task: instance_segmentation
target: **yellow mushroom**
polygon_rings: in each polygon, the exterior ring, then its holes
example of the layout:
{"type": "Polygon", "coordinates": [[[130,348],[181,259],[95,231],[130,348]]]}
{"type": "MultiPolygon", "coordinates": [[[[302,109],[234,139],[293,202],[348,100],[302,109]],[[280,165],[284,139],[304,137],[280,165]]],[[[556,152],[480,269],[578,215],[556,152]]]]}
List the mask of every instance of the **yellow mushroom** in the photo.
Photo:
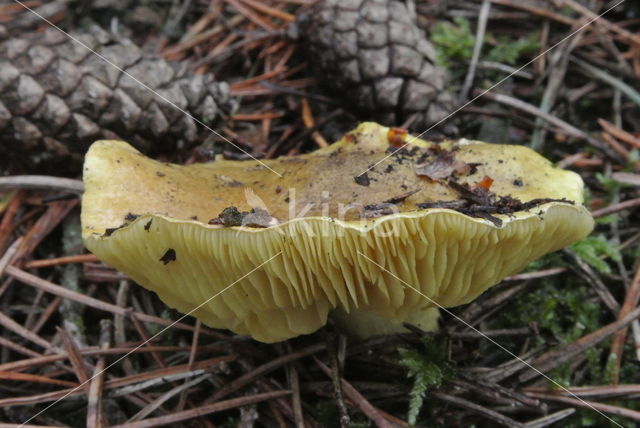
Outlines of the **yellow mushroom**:
{"type": "Polygon", "coordinates": [[[87,248],[105,262],[127,274],[139,284],[157,293],[167,305],[197,317],[209,326],[228,329],[270,343],[314,331],[324,325],[330,312],[360,336],[391,330],[379,321],[388,320],[393,329],[406,320],[431,329],[435,324],[437,305],[449,307],[467,303],[508,275],[518,272],[534,259],[585,237],[593,227],[592,217],[582,205],[583,181],[574,173],[553,167],[550,162],[525,147],[461,140],[432,144],[372,123],[364,123],[333,145],[308,154],[262,161],[218,161],[181,167],[148,159],[123,141],[96,141],[87,154],[84,169],[85,192],[82,203],[83,235],[87,248]]]}

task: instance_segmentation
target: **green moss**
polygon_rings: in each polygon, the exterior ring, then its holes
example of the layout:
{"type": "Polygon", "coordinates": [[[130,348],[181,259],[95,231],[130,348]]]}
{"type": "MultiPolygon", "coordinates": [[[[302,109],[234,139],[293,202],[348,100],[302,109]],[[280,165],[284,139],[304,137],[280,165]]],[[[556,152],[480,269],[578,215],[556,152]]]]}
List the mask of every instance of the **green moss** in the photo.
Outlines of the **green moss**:
{"type": "MultiPolygon", "coordinates": [[[[475,36],[471,28],[469,21],[463,18],[457,17],[452,22],[444,21],[437,23],[431,34],[431,39],[436,49],[436,62],[443,67],[451,67],[452,64],[468,62],[472,58],[475,42],[475,36]]],[[[537,34],[532,34],[519,38],[514,38],[500,35],[496,36],[486,32],[481,59],[508,64],[515,64],[522,56],[530,56],[538,50],[539,46],[537,34]]]]}
{"type": "MultiPolygon", "coordinates": [[[[543,280],[528,293],[524,294],[514,301],[507,311],[503,311],[491,319],[489,328],[494,329],[522,326],[532,323],[536,324],[541,333],[532,337],[532,347],[549,347],[549,341],[562,345],[573,341],[601,327],[599,302],[593,298],[592,290],[586,285],[574,283],[571,279],[563,277],[561,282],[555,276],[543,280]]],[[[556,379],[562,384],[564,378],[570,378],[571,372],[566,367],[562,366],[551,378],[556,379]]],[[[515,352],[522,345],[515,339],[510,340],[505,338],[500,344],[515,352]]]]}
{"type": "Polygon", "coordinates": [[[497,36],[495,45],[490,50],[487,55],[487,60],[503,63],[512,64],[516,64],[519,58],[523,56],[530,56],[536,52],[539,47],[536,34],[531,34],[527,36],[515,39],[505,36],[497,36]]]}
{"type": "Polygon", "coordinates": [[[410,399],[407,420],[410,425],[414,426],[424,403],[425,394],[428,389],[437,388],[442,384],[442,382],[450,377],[451,373],[449,366],[445,362],[444,347],[440,346],[431,338],[427,337],[423,338],[424,346],[424,350],[420,352],[403,348],[398,349],[401,357],[400,363],[408,369],[408,377],[413,378],[413,385],[409,395],[410,399]]]}
{"type": "Polygon", "coordinates": [[[437,64],[443,67],[450,67],[452,63],[461,62],[465,62],[471,59],[475,42],[474,36],[471,31],[469,21],[460,17],[456,17],[453,22],[442,21],[437,24],[431,34],[431,41],[434,43],[436,51],[436,60],[437,64]]]}
{"type": "Polygon", "coordinates": [[[569,249],[586,262],[602,273],[611,273],[611,269],[608,263],[604,259],[609,258],[612,260],[617,262],[621,260],[621,255],[619,251],[612,242],[608,241],[604,236],[600,235],[593,236],[593,235],[584,239],[569,246],[569,249]]]}

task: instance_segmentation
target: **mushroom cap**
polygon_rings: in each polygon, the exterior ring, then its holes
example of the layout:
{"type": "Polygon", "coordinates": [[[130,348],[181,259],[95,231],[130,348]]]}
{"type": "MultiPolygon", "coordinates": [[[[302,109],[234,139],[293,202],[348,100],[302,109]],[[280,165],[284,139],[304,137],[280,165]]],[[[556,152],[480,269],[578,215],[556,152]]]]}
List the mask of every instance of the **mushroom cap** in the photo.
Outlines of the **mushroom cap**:
{"type": "Polygon", "coordinates": [[[218,160],[212,163],[181,166],[149,160],[125,142],[109,140],[94,142],[86,156],[84,170],[85,191],[82,202],[83,237],[87,248],[105,262],[127,274],[139,284],[157,293],[167,305],[195,316],[211,327],[224,328],[270,343],[315,331],[325,324],[328,314],[337,308],[346,313],[360,311],[398,323],[438,305],[448,307],[467,303],[508,275],[516,273],[537,258],[585,237],[593,229],[593,218],[582,205],[583,182],[577,174],[553,167],[550,162],[528,148],[460,140],[434,144],[404,136],[405,148],[376,165],[389,154],[391,130],[373,123],[364,123],[335,144],[308,154],[259,162],[218,160]],[[498,195],[509,195],[524,202],[540,198],[565,199],[545,202],[508,214],[493,214],[491,218],[474,217],[450,208],[416,209],[416,203],[460,200],[460,195],[444,180],[432,180],[416,173],[416,165],[435,147],[455,152],[455,159],[475,166],[455,178],[457,183],[473,186],[486,176],[492,179],[491,191],[498,195]],[[266,209],[280,224],[262,228],[206,223],[231,205],[244,212],[253,208],[266,209]],[[367,208],[388,200],[393,212],[361,219],[367,208]]]}

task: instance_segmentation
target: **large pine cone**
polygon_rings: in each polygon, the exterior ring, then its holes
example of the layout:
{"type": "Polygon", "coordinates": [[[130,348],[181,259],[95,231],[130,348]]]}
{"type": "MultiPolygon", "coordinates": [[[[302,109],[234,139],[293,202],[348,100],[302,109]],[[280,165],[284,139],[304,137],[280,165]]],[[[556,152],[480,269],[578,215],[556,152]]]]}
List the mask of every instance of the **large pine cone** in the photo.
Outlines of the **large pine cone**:
{"type": "Polygon", "coordinates": [[[413,121],[415,125],[423,126],[443,118],[452,109],[453,101],[445,89],[447,82],[447,72],[434,64],[435,53],[433,47],[413,20],[404,4],[394,0],[320,0],[298,19],[297,27],[309,45],[310,57],[322,82],[340,96],[347,98],[350,103],[364,114],[388,125],[399,125],[415,114],[419,120],[413,121]]]}
{"type": "MultiPolygon", "coordinates": [[[[194,120],[96,55],[55,29],[31,37],[7,39],[0,44],[0,169],[16,161],[29,168],[49,171],[59,165],[61,160],[80,159],[92,141],[102,138],[126,139],[144,151],[156,152],[174,149],[180,144],[191,144],[206,133],[194,120]]],[[[89,47],[203,123],[210,124],[229,106],[228,84],[216,82],[211,75],[195,75],[189,72],[185,64],[167,62],[161,58],[145,54],[130,41],[115,41],[104,31],[94,27],[90,33],[72,35],[89,47]]]]}

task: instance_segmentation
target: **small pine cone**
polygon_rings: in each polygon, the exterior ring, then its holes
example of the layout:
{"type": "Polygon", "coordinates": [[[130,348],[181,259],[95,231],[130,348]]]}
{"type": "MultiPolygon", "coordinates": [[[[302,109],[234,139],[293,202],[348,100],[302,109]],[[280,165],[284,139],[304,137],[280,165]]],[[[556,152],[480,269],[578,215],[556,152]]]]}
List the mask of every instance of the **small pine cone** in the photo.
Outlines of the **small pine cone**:
{"type": "Polygon", "coordinates": [[[322,82],[337,94],[343,96],[360,112],[388,125],[400,125],[414,115],[419,119],[412,122],[416,125],[436,122],[452,110],[453,102],[449,93],[444,90],[447,84],[447,72],[434,64],[435,54],[433,47],[413,20],[404,4],[395,0],[319,0],[313,7],[299,17],[297,27],[304,39],[309,44],[310,58],[322,82]]]}
{"type": "MultiPolygon", "coordinates": [[[[97,139],[114,138],[127,140],[143,151],[158,152],[174,149],[180,144],[190,144],[208,134],[193,119],[99,57],[58,31],[50,30],[32,37],[12,38],[0,42],[0,154],[0,169],[16,161],[29,168],[49,171],[72,159],[80,160],[90,144],[97,139]]],[[[128,40],[115,41],[105,32],[97,28],[90,33],[72,35],[77,39],[183,110],[209,125],[230,107],[228,84],[215,81],[211,75],[193,75],[187,69],[186,64],[168,62],[163,59],[142,53],[138,47],[128,40]]]]}

